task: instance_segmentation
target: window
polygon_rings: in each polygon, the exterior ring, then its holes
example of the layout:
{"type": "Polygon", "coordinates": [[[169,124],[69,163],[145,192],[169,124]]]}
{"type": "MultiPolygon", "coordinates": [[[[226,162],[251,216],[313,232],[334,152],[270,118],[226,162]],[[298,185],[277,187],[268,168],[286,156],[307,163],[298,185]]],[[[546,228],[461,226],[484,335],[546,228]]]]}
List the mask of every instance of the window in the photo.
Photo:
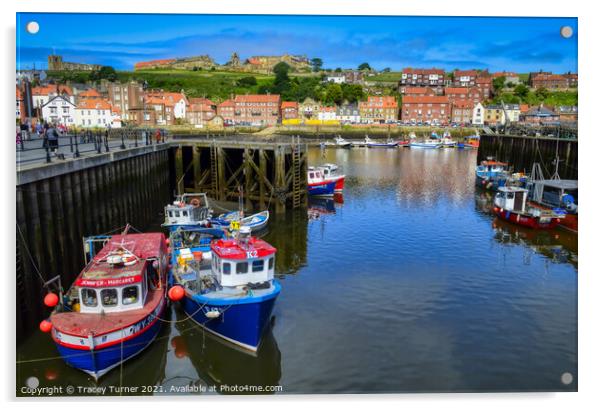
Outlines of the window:
{"type": "Polygon", "coordinates": [[[176,217],[180,217],[180,212],[178,211],[174,211],[174,216],[176,217]]]}
{"type": "Polygon", "coordinates": [[[514,193],[512,192],[508,192],[507,194],[507,198],[510,199],[514,199],[514,193]]]}
{"type": "Polygon", "coordinates": [[[259,272],[263,271],[264,267],[264,260],[256,260],[252,262],[252,272],[259,272]]]}
{"type": "Polygon", "coordinates": [[[228,262],[224,262],[222,266],[222,273],[225,275],[229,275],[231,272],[231,264],[228,262]]]}
{"type": "Polygon", "coordinates": [[[239,274],[246,274],[248,271],[248,262],[239,262],[238,264],[237,262],[236,273],[239,274]]]}
{"type": "Polygon", "coordinates": [[[127,287],[122,290],[122,304],[125,305],[133,304],[138,302],[138,287],[136,286],[129,286],[131,287],[127,287]]]}
{"type": "Polygon", "coordinates": [[[81,292],[82,298],[82,302],[85,306],[92,307],[96,307],[98,303],[97,298],[96,290],[87,288],[83,288],[81,292]]]}
{"type": "Polygon", "coordinates": [[[118,302],[118,297],[117,290],[115,289],[102,289],[101,292],[100,296],[101,296],[102,305],[106,307],[116,306],[118,302]]]}
{"type": "Polygon", "coordinates": [[[188,211],[183,210],[182,212],[182,216],[185,217],[189,216],[188,215],[188,211]]]}
{"type": "Polygon", "coordinates": [[[274,259],[272,256],[269,260],[268,265],[268,269],[273,269],[274,265],[274,259]]]}

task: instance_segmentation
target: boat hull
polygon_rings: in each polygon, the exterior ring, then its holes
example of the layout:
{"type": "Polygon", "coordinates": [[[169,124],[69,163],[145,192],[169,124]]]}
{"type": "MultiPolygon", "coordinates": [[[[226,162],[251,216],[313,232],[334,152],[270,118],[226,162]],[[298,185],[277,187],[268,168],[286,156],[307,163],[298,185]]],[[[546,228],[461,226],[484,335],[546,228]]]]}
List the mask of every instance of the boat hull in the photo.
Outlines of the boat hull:
{"type": "Polygon", "coordinates": [[[327,178],[325,179],[329,182],[335,182],[334,192],[339,192],[339,193],[343,191],[345,182],[345,177],[343,176],[340,176],[336,177],[327,178]]]}
{"type": "MultiPolygon", "coordinates": [[[[564,217],[560,220],[559,227],[563,228],[572,232],[578,232],[578,214],[570,213],[566,213],[564,217]]],[[[542,209],[553,210],[553,208],[542,205],[534,202],[530,202],[530,205],[542,209]]]]}
{"type": "Polygon", "coordinates": [[[547,218],[543,220],[539,217],[522,215],[512,211],[507,210],[494,206],[493,209],[494,214],[500,218],[509,222],[534,229],[552,229],[559,225],[560,221],[560,218],[547,218]]]}
{"type": "Polygon", "coordinates": [[[318,183],[308,184],[308,194],[316,196],[329,196],[334,194],[335,190],[336,182],[334,181],[325,181],[318,183]]]}
{"type": "Polygon", "coordinates": [[[182,306],[185,312],[200,326],[214,334],[230,342],[247,350],[254,352],[259,348],[263,334],[268,326],[276,299],[281,289],[277,281],[273,281],[275,289],[269,294],[258,297],[251,296],[234,300],[230,299],[215,299],[205,298],[201,295],[188,295],[183,299],[182,306]],[[208,318],[207,313],[212,311],[220,311],[219,317],[214,318],[208,318]]]}
{"type": "MultiPolygon", "coordinates": [[[[140,322],[130,327],[135,328],[139,326],[143,328],[132,337],[127,336],[120,340],[112,343],[107,343],[106,347],[98,347],[92,350],[85,346],[79,347],[65,343],[53,335],[53,339],[60,355],[67,364],[88,374],[97,380],[114,368],[143,352],[154,340],[160,331],[162,326],[162,320],[165,314],[166,308],[165,309],[166,302],[163,301],[160,313],[157,317],[150,315],[140,322]],[[148,326],[143,326],[144,322],[148,322],[148,326]]],[[[130,330],[124,329],[124,333],[128,334],[130,330]]]]}
{"type": "Polygon", "coordinates": [[[415,143],[411,143],[409,144],[410,148],[432,149],[437,149],[441,147],[441,145],[439,144],[429,144],[415,143]]]}

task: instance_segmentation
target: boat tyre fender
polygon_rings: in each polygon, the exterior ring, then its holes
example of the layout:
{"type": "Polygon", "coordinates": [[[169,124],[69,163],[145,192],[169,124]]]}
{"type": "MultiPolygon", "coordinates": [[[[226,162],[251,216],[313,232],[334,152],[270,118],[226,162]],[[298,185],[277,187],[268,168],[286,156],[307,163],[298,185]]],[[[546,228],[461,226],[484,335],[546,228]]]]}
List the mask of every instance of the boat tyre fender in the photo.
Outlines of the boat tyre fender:
{"type": "Polygon", "coordinates": [[[200,200],[197,198],[193,198],[190,202],[191,205],[195,207],[195,208],[200,206],[200,200]]]}

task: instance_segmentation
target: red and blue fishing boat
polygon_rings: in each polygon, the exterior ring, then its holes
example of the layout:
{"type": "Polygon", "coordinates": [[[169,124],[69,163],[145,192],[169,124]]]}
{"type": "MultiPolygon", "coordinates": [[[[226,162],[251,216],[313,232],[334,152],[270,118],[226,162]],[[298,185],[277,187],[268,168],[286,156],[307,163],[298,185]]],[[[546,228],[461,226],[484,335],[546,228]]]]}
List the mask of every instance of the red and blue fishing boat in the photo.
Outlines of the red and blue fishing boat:
{"type": "MultiPolygon", "coordinates": [[[[321,171],[325,181],[335,181],[335,185],[334,192],[336,193],[340,193],[343,191],[345,182],[345,175],[339,172],[339,168],[336,164],[326,163],[316,168],[321,171]]],[[[308,169],[313,170],[313,166],[308,169]]]]}
{"type": "Polygon", "coordinates": [[[55,301],[56,308],[49,318],[40,325],[41,330],[50,332],[60,354],[67,364],[87,373],[97,380],[111,370],[139,354],[152,343],[160,330],[167,303],[166,294],[166,285],[168,254],[165,236],[161,233],[150,233],[130,234],[126,232],[120,235],[84,238],[84,243],[91,259],[67,292],[55,301]],[[104,246],[95,256],[93,250],[100,243],[104,246]]]}
{"type": "Polygon", "coordinates": [[[492,158],[488,158],[487,160],[483,160],[480,165],[476,166],[475,172],[476,180],[475,178],[476,185],[482,188],[495,191],[500,187],[504,186],[506,181],[510,174],[508,167],[508,163],[498,161],[492,158]]]}
{"type": "Polygon", "coordinates": [[[335,190],[337,182],[336,180],[326,180],[321,170],[309,167],[307,175],[308,175],[308,194],[315,196],[330,196],[334,195],[335,190]]]}
{"type": "Polygon", "coordinates": [[[209,245],[210,253],[206,254],[206,243],[200,242],[202,233],[183,229],[173,232],[170,238],[172,249],[172,265],[170,281],[173,285],[168,293],[173,300],[181,300],[181,305],[186,314],[206,330],[250,352],[256,352],[261,343],[262,337],[268,326],[276,299],[281,290],[280,284],[274,278],[275,259],[276,249],[261,239],[251,236],[251,228],[243,226],[239,231],[235,231],[233,238],[214,236],[209,245]]]}
{"type": "Polygon", "coordinates": [[[527,199],[529,193],[529,189],[512,186],[504,186],[499,188],[494,199],[493,212],[501,219],[520,225],[536,229],[550,229],[556,227],[565,215],[551,210],[528,206],[527,199]]]}

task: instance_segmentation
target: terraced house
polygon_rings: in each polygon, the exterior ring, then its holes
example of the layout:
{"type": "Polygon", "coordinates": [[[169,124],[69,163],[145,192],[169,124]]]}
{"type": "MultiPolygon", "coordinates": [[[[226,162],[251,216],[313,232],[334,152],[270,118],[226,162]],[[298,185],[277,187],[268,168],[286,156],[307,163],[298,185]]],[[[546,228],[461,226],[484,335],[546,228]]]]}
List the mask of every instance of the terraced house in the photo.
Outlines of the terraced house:
{"type": "Polygon", "coordinates": [[[445,70],[436,68],[424,69],[404,68],[402,72],[401,78],[399,82],[399,92],[403,94],[406,87],[430,87],[440,94],[445,84],[445,70]]]}
{"type": "Polygon", "coordinates": [[[402,99],[401,119],[404,123],[411,124],[448,124],[450,121],[450,104],[447,96],[409,96],[402,99]]]}
{"type": "Polygon", "coordinates": [[[398,118],[398,104],[396,98],[392,96],[369,96],[367,101],[360,101],[359,106],[360,115],[362,122],[373,123],[382,123],[395,122],[398,118]]]}
{"type": "Polygon", "coordinates": [[[257,125],[261,126],[270,125],[275,125],[280,120],[280,95],[237,95],[234,99],[234,123],[242,125],[257,125]]]}

